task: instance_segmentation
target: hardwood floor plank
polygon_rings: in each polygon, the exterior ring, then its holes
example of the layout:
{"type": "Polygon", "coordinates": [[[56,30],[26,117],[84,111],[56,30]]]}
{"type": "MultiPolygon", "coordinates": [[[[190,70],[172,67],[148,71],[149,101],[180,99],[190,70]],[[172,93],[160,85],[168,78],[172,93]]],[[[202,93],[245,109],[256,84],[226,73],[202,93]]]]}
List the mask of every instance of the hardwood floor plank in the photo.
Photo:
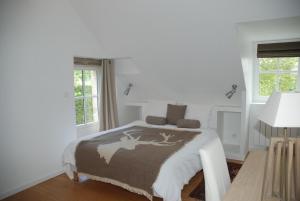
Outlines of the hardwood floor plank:
{"type": "MultiPolygon", "coordinates": [[[[138,195],[134,193],[129,192],[119,187],[104,183],[90,180],[85,180],[75,183],[71,180],[64,174],[63,174],[39,184],[14,195],[7,198],[2,201],[148,201],[148,199],[143,196],[138,195]]],[[[182,191],[182,201],[198,201],[195,199],[189,197],[190,192],[203,180],[203,174],[201,170],[195,177],[193,177],[188,185],[185,185],[182,191]]]]}

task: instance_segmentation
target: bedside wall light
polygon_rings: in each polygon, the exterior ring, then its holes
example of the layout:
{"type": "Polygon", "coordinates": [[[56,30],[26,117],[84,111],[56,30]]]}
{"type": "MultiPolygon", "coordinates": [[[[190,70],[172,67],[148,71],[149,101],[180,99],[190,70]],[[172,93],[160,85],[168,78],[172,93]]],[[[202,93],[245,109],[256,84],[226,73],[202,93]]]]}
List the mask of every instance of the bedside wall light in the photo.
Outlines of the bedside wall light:
{"type": "Polygon", "coordinates": [[[225,94],[225,96],[229,99],[231,99],[234,94],[235,94],[237,89],[237,85],[235,83],[234,85],[233,83],[232,88],[230,91],[225,94]]]}
{"type": "Polygon", "coordinates": [[[127,96],[129,95],[130,91],[133,86],[132,82],[131,84],[130,82],[127,87],[124,91],[123,94],[127,96]]]}

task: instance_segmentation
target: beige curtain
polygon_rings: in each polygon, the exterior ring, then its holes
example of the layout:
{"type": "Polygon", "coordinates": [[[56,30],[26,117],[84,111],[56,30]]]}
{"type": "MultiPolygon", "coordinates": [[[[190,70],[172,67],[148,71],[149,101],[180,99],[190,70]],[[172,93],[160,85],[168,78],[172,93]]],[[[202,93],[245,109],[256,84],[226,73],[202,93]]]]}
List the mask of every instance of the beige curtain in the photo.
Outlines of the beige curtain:
{"type": "Polygon", "coordinates": [[[118,126],[118,118],[117,107],[116,94],[115,75],[114,68],[112,60],[106,59],[105,58],[102,62],[102,67],[103,71],[102,75],[101,94],[100,104],[101,106],[100,118],[101,122],[100,126],[101,130],[106,130],[114,128],[118,126]]]}
{"type": "Polygon", "coordinates": [[[286,161],[282,160],[283,153],[282,150],[283,147],[282,138],[272,138],[268,153],[268,158],[266,166],[264,185],[262,201],[266,201],[273,200],[278,200],[282,195],[281,189],[281,185],[283,180],[282,167],[283,163],[287,168],[286,172],[287,178],[287,201],[300,201],[300,138],[289,138],[289,144],[286,155],[286,161]]]}

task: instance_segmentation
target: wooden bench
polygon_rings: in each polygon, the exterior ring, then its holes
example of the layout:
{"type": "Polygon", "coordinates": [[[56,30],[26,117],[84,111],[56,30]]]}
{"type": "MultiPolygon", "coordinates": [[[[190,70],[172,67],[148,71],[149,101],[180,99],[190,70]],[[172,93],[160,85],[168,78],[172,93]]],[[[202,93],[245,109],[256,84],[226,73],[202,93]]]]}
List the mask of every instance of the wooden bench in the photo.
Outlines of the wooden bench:
{"type": "Polygon", "coordinates": [[[260,150],[258,151],[254,151],[250,152],[238,174],[231,185],[229,191],[225,194],[224,201],[261,201],[261,198],[263,189],[264,173],[266,164],[267,156],[267,151],[260,150]]]}

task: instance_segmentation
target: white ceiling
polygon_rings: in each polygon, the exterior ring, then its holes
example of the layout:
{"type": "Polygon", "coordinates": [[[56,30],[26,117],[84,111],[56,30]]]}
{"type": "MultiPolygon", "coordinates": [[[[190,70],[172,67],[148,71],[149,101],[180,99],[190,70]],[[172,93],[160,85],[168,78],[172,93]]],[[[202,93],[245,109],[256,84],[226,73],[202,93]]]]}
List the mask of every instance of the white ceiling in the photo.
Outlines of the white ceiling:
{"type": "Polygon", "coordinates": [[[138,73],[124,75],[124,82],[133,82],[135,86],[132,96],[138,99],[158,98],[163,99],[184,99],[197,101],[207,95],[209,99],[219,99],[230,88],[232,83],[237,83],[240,90],[245,88],[238,45],[237,32],[237,24],[243,22],[281,18],[300,15],[300,0],[228,0],[224,1],[212,0],[118,0],[70,0],[72,5],[95,36],[106,52],[106,57],[131,57],[138,73]]]}

